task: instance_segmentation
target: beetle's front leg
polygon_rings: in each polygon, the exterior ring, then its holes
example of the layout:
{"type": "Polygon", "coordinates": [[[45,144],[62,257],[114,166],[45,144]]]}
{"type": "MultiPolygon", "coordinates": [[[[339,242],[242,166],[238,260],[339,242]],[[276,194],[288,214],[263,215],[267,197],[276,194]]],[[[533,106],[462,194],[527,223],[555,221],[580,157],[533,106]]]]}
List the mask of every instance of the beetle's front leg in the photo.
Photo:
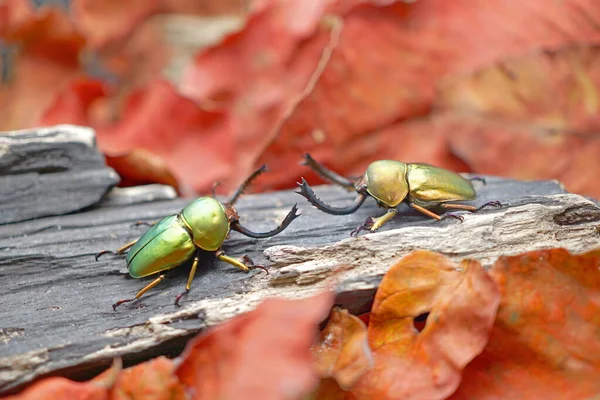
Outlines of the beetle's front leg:
{"type": "Polygon", "coordinates": [[[107,254],[122,255],[138,241],[138,239],[135,240],[121,247],[115,251],[107,250],[102,251],[96,254],[95,259],[97,262],[99,257],[105,254],[107,254]]]}
{"type": "Polygon", "coordinates": [[[374,232],[380,228],[384,224],[393,218],[397,213],[397,209],[393,208],[387,211],[383,216],[376,218],[370,217],[365,220],[365,223],[357,228],[351,232],[351,236],[357,236],[361,230],[369,230],[372,232],[374,232]]]}
{"type": "Polygon", "coordinates": [[[218,259],[236,267],[240,269],[245,272],[249,272],[252,269],[257,268],[262,269],[268,273],[268,270],[262,266],[254,265],[252,261],[246,256],[244,257],[247,261],[248,265],[241,261],[235,258],[225,255],[222,249],[215,252],[218,259]]]}

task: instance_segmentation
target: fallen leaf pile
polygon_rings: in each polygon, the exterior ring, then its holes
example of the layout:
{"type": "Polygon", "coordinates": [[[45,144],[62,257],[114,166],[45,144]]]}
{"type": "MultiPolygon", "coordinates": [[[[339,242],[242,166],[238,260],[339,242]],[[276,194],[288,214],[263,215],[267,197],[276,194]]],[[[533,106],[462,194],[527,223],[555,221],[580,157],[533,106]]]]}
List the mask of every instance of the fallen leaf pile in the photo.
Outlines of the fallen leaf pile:
{"type": "Polygon", "coordinates": [[[326,327],[318,334],[319,324],[326,318],[333,304],[334,296],[328,292],[300,300],[267,299],[254,310],[201,334],[189,343],[183,354],[175,360],[160,357],[124,370],[117,365],[88,382],[73,382],[59,376],[41,380],[8,400],[69,398],[74,400],[145,399],[329,399],[453,399],[591,399],[600,394],[600,250],[573,256],[562,248],[500,258],[488,272],[477,261],[467,260],[456,263],[437,253],[417,251],[405,256],[387,272],[375,296],[371,313],[357,317],[337,307],[332,308],[326,327]]]}
{"type": "MultiPolygon", "coordinates": [[[[99,147],[128,184],[158,182],[177,185],[183,193],[208,192],[215,180],[229,191],[259,164],[268,163],[272,172],[253,188],[259,190],[293,187],[303,174],[311,184],[320,180],[298,163],[305,152],[345,175],[361,174],[371,161],[383,158],[427,162],[454,170],[529,179],[559,179],[570,191],[600,197],[600,187],[595,183],[600,167],[595,158],[600,151],[600,74],[595,66],[600,55],[600,9],[595,0],[534,1],[442,0],[225,0],[166,0],[144,1],[90,0],[53,1],[39,7],[31,0],[6,0],[0,3],[0,131],[61,123],[88,124],[96,129],[99,147]],[[235,31],[194,52],[183,62],[175,56],[182,51],[166,38],[164,16],[224,17],[246,21],[235,31]],[[173,64],[184,63],[176,77],[167,79],[165,73],[173,64]]],[[[198,19],[196,32],[205,26],[198,19]]]]}

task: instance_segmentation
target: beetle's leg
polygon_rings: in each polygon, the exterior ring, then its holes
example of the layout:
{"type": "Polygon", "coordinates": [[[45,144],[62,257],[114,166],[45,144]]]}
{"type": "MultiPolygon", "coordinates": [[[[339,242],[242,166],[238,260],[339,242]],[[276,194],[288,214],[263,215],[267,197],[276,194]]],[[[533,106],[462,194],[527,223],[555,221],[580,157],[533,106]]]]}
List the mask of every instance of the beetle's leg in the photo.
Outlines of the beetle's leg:
{"type": "Polygon", "coordinates": [[[456,204],[452,204],[442,203],[441,206],[442,207],[446,209],[455,209],[464,210],[472,212],[476,211],[478,209],[474,206],[470,205],[456,204]]]}
{"type": "Polygon", "coordinates": [[[482,210],[483,208],[490,207],[500,207],[502,206],[501,202],[497,201],[491,201],[484,204],[479,207],[477,207],[469,205],[453,204],[449,204],[445,203],[441,204],[442,207],[448,209],[457,209],[466,210],[472,212],[476,212],[482,210]]]}
{"type": "Polygon", "coordinates": [[[368,217],[363,224],[359,226],[350,233],[350,236],[354,236],[352,237],[358,236],[359,233],[364,230],[370,230],[374,223],[372,217],[368,217]]]}
{"type": "Polygon", "coordinates": [[[137,221],[130,225],[131,228],[138,227],[144,225],[150,227],[154,226],[157,222],[153,222],[141,221],[137,221]]]}
{"type": "Polygon", "coordinates": [[[354,190],[354,181],[340,175],[335,172],[328,169],[324,166],[315,160],[307,153],[303,156],[305,160],[301,164],[308,166],[320,175],[321,177],[345,188],[348,190],[354,190]]]}
{"type": "Polygon", "coordinates": [[[502,207],[502,203],[499,201],[491,201],[486,203],[485,203],[476,209],[475,211],[479,211],[487,207],[502,207]]]}
{"type": "Polygon", "coordinates": [[[238,188],[230,198],[227,203],[230,205],[234,205],[235,203],[246,189],[251,183],[255,179],[262,173],[267,170],[267,166],[264,164],[253,172],[238,188]]]}
{"type": "Polygon", "coordinates": [[[102,251],[96,254],[95,259],[97,262],[99,257],[105,254],[110,254],[119,255],[123,254],[137,242],[137,239],[121,247],[115,251],[107,250],[102,251]]]}
{"type": "Polygon", "coordinates": [[[264,266],[259,265],[255,265],[252,259],[246,255],[245,254],[242,258],[243,263],[251,269],[261,269],[265,271],[268,276],[269,272],[264,266]]]}
{"type": "Polygon", "coordinates": [[[113,304],[113,310],[117,311],[116,310],[116,306],[117,307],[122,304],[127,302],[131,302],[138,299],[144,294],[151,289],[157,285],[163,280],[164,280],[165,275],[161,274],[160,276],[143,288],[138,292],[134,298],[130,299],[128,299],[120,300],[113,304]]]}
{"type": "Polygon", "coordinates": [[[397,211],[398,210],[394,208],[387,210],[387,213],[382,216],[377,218],[373,218],[373,225],[370,230],[373,232],[380,228],[381,226],[390,220],[396,215],[397,211]]]}
{"type": "Polygon", "coordinates": [[[460,220],[461,222],[465,220],[462,216],[453,214],[445,214],[441,216],[425,208],[414,203],[409,203],[409,205],[418,211],[426,215],[439,221],[440,220],[448,218],[454,218],[460,220]]]}
{"type": "Polygon", "coordinates": [[[397,213],[397,209],[393,208],[387,211],[383,216],[376,218],[370,217],[365,220],[364,224],[360,226],[351,232],[351,236],[357,236],[361,230],[369,230],[372,232],[374,232],[380,228],[384,224],[393,218],[397,213]]]}
{"type": "Polygon", "coordinates": [[[346,207],[333,207],[323,202],[317,197],[304,178],[302,178],[302,183],[298,183],[300,190],[295,192],[306,198],[309,202],[311,204],[320,210],[329,214],[336,215],[346,215],[354,213],[363,203],[368,195],[360,192],[352,203],[346,207]]]}
{"type": "Polygon", "coordinates": [[[196,251],[196,253],[193,261],[188,279],[186,286],[185,291],[177,295],[176,299],[174,304],[179,307],[180,307],[179,300],[180,302],[181,297],[187,294],[190,290],[192,282],[194,278],[199,260],[199,251],[196,251]]]}
{"type": "Polygon", "coordinates": [[[483,185],[486,185],[487,183],[485,178],[483,177],[476,176],[474,177],[469,178],[469,181],[473,182],[474,181],[479,181],[483,183],[483,185]]]}
{"type": "Polygon", "coordinates": [[[218,250],[216,253],[217,258],[222,261],[226,262],[246,272],[247,272],[251,269],[239,260],[236,259],[228,256],[224,254],[223,250],[218,250]]]}
{"type": "Polygon", "coordinates": [[[278,234],[284,230],[293,220],[302,214],[297,213],[297,204],[295,204],[278,227],[273,230],[267,232],[261,233],[254,232],[249,230],[241,225],[238,220],[231,224],[231,229],[235,230],[249,237],[256,238],[266,238],[274,236],[278,234]]]}

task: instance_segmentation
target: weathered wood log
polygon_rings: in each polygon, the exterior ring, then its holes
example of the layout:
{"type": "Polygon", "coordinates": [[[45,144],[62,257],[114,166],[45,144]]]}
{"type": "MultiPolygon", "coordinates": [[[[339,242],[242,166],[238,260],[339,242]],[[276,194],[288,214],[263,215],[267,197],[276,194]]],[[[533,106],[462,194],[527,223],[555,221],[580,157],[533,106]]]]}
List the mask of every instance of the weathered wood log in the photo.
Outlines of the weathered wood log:
{"type": "MultiPolygon", "coordinates": [[[[399,258],[416,248],[438,251],[454,259],[475,258],[488,267],[500,256],[536,249],[562,247],[577,253],[599,246],[600,208],[592,201],[581,196],[567,193],[558,183],[550,181],[525,182],[487,177],[487,185],[478,187],[479,197],[475,205],[494,200],[502,201],[502,208],[464,214],[464,223],[453,219],[434,221],[402,206],[399,215],[377,233],[351,238],[348,233],[370,216],[379,216],[382,212],[370,198],[354,215],[338,217],[321,213],[292,191],[248,195],[240,200],[238,210],[244,224],[254,230],[267,230],[277,225],[296,201],[304,214],[279,236],[263,240],[251,239],[234,232],[223,248],[232,256],[248,255],[257,263],[269,267],[269,275],[258,269],[247,274],[205,255],[191,290],[179,309],[172,303],[186,282],[189,263],[173,270],[162,283],[137,302],[125,304],[115,312],[110,308],[114,301],[134,295],[149,280],[129,278],[123,257],[107,256],[96,262],[93,255],[104,249],[114,249],[142,234],[146,227],[130,227],[138,219],[151,222],[180,210],[190,199],[147,201],[140,188],[120,189],[119,202],[107,200],[77,213],[48,217],[0,226],[0,274],[4,288],[0,294],[0,389],[4,393],[16,390],[34,379],[53,374],[84,378],[110,364],[113,357],[120,356],[130,364],[158,354],[177,354],[187,340],[199,331],[253,308],[264,298],[274,296],[293,298],[308,296],[324,288],[334,288],[338,294],[337,303],[355,312],[367,311],[383,273],[399,258]],[[136,194],[124,202],[128,192],[136,194]]],[[[319,186],[314,188],[319,197],[331,204],[341,204],[350,200],[352,195],[336,187],[319,186]]]]}
{"type": "Polygon", "coordinates": [[[59,125],[53,127],[0,133],[0,216],[0,223],[17,222],[44,216],[65,214],[76,211],[96,203],[105,195],[110,188],[119,182],[119,178],[115,171],[105,165],[104,158],[96,149],[94,131],[88,128],[66,125],[59,125]]]}

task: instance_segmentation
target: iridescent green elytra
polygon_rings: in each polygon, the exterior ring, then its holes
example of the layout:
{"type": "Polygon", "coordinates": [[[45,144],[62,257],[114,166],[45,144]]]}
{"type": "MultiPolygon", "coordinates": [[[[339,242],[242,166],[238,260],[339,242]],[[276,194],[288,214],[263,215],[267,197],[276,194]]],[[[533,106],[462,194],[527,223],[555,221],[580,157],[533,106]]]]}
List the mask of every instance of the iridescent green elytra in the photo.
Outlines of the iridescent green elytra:
{"type": "MultiPolygon", "coordinates": [[[[373,232],[395,216],[397,212],[396,206],[405,201],[412,207],[426,215],[438,220],[444,218],[428,209],[439,206],[446,209],[459,209],[474,212],[486,206],[500,206],[500,202],[489,202],[478,208],[468,205],[446,203],[451,201],[472,200],[476,198],[476,193],[471,181],[454,172],[427,164],[419,163],[407,163],[391,160],[381,160],[371,163],[363,176],[354,181],[341,176],[315,161],[310,155],[306,154],[304,164],[310,167],[323,177],[349,190],[355,190],[358,194],[354,201],[349,206],[340,208],[327,205],[318,199],[306,181],[302,179],[299,193],[318,209],[327,213],[335,215],[344,215],[353,213],[362,205],[367,196],[374,197],[381,207],[388,209],[387,213],[378,218],[368,218],[363,225],[354,230],[351,234],[358,234],[361,230],[368,229],[373,232]]],[[[452,217],[462,220],[461,216],[446,213],[443,217],[452,217]]]]}
{"type": "MultiPolygon", "coordinates": [[[[211,197],[201,197],[191,202],[176,215],[167,216],[155,224],[137,240],[119,248],[116,252],[104,251],[96,254],[96,261],[100,255],[107,253],[123,254],[127,252],[126,260],[129,273],[133,278],[139,278],[169,270],[180,265],[195,255],[185,291],[177,296],[174,304],[179,305],[179,299],[189,291],[196,271],[200,251],[214,252],[218,258],[244,271],[248,271],[252,267],[239,260],[225,255],[221,247],[231,229],[253,238],[264,238],[274,236],[281,232],[298,216],[295,204],[280,225],[274,230],[263,233],[255,233],[242,226],[239,222],[239,217],[233,205],[251,182],[267,168],[263,165],[248,178],[236,191],[227,203],[222,203],[211,197]]],[[[161,275],[138,292],[135,298],[117,301],[113,306],[114,310],[120,304],[137,299],[164,279],[164,274],[161,275]]]]}

